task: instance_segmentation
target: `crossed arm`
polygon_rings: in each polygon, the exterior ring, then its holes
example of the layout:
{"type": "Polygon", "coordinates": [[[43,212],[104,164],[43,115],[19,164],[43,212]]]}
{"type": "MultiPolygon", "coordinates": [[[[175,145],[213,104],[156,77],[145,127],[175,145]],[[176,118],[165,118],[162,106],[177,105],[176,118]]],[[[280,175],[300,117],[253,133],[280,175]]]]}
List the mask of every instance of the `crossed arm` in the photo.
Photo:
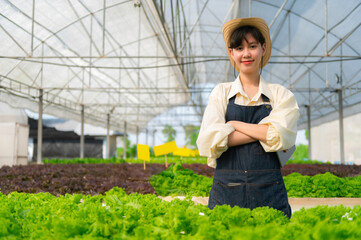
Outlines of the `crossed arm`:
{"type": "Polygon", "coordinates": [[[232,125],[235,129],[235,131],[234,131],[228,135],[228,146],[231,147],[235,146],[249,143],[257,141],[267,142],[267,133],[269,126],[266,124],[253,124],[247,123],[240,121],[230,121],[226,123],[228,123],[232,125]]]}

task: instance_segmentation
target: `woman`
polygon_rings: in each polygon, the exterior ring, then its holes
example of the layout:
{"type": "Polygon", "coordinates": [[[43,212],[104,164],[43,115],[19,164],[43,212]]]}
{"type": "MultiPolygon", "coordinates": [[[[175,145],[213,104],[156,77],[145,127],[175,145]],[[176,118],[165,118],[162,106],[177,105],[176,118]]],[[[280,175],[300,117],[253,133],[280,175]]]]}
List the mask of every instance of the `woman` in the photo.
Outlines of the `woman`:
{"type": "Polygon", "coordinates": [[[242,18],[231,20],[223,25],[223,36],[228,52],[229,58],[233,66],[239,73],[234,82],[228,82],[217,85],[210,95],[208,105],[205,111],[197,143],[200,155],[208,157],[208,165],[216,168],[213,184],[209,198],[209,208],[212,209],[217,205],[225,204],[253,209],[257,207],[268,206],[283,211],[290,219],[291,211],[280,169],[281,167],[276,151],[288,149],[295,144],[297,121],[299,116],[297,103],[293,93],[278,84],[271,84],[264,81],[260,74],[261,69],[267,64],[271,55],[271,43],[267,23],[261,18],[242,18]]]}

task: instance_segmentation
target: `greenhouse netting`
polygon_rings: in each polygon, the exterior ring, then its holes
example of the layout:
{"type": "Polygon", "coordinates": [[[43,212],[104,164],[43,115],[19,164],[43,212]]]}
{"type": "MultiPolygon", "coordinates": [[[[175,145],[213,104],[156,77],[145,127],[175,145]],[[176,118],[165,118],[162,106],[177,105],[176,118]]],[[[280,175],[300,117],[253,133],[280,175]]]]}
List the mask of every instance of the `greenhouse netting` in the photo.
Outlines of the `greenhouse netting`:
{"type": "Polygon", "coordinates": [[[133,132],[151,125],[175,124],[180,125],[192,124],[199,125],[210,92],[218,82],[233,81],[236,75],[228,60],[221,29],[224,23],[232,18],[253,16],[264,18],[269,25],[272,41],[272,56],[268,64],[262,71],[263,77],[270,82],[284,85],[296,94],[301,114],[299,122],[300,128],[307,128],[307,123],[334,119],[360,112],[361,93],[360,89],[361,77],[361,4],[359,0],[338,1],[332,0],[303,1],[297,0],[274,0],[270,1],[254,0],[201,0],[197,1],[183,0],[111,0],[95,1],[74,0],[62,1],[39,0],[27,1],[18,0],[12,1],[0,0],[0,35],[2,42],[0,50],[0,100],[14,107],[45,113],[55,116],[80,121],[83,115],[87,123],[99,126],[108,126],[115,130],[133,132]]]}

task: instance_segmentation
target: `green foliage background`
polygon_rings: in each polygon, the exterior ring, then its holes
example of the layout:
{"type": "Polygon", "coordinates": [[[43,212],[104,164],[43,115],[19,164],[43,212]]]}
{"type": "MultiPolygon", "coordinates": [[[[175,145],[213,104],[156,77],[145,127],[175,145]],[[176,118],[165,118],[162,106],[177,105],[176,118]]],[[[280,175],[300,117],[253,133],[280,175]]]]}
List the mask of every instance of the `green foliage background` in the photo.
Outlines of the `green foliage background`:
{"type": "Polygon", "coordinates": [[[175,140],[176,134],[177,133],[175,129],[170,125],[166,124],[163,129],[162,132],[162,133],[165,137],[167,142],[170,142],[175,140]]]}
{"type": "Polygon", "coordinates": [[[292,156],[293,159],[302,160],[307,160],[308,158],[308,145],[301,144],[296,146],[296,149],[292,156]]]}

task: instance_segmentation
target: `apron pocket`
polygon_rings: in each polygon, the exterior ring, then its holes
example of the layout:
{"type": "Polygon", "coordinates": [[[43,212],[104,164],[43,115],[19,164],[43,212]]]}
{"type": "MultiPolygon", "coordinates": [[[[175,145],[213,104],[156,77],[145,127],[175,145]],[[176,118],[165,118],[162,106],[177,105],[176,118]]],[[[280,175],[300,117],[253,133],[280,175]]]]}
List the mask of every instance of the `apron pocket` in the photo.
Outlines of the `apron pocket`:
{"type": "Polygon", "coordinates": [[[246,202],[245,201],[245,185],[244,183],[240,183],[234,182],[224,183],[219,181],[218,180],[213,188],[215,194],[211,197],[214,197],[216,201],[219,200],[221,201],[216,205],[221,205],[226,204],[231,206],[232,207],[236,206],[236,205],[240,207],[245,207],[246,202]]]}
{"type": "Polygon", "coordinates": [[[250,208],[252,209],[258,207],[264,206],[268,206],[280,210],[284,208],[285,202],[284,194],[282,194],[282,186],[281,182],[277,181],[275,182],[262,184],[250,183],[247,184],[249,196],[249,200],[250,208]]]}
{"type": "Polygon", "coordinates": [[[233,182],[225,184],[221,183],[223,182],[218,182],[216,183],[222,186],[222,187],[229,188],[233,188],[238,187],[242,185],[241,183],[231,183],[233,182]]]}

